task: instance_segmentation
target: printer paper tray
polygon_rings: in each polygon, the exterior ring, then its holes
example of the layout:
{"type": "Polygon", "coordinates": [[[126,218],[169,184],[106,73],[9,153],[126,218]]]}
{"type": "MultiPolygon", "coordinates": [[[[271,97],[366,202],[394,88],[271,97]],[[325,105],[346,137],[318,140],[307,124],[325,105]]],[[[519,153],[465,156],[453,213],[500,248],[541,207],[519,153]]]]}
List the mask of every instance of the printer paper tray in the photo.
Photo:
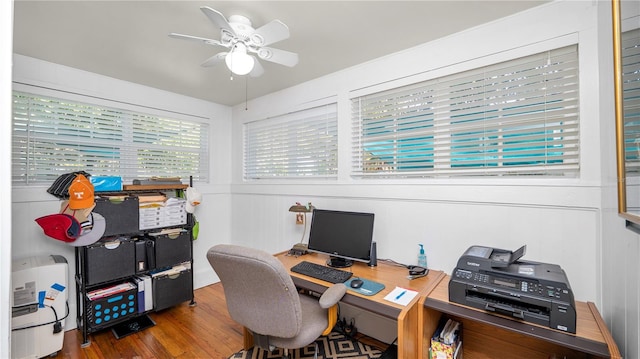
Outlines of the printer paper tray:
{"type": "Polygon", "coordinates": [[[523,303],[505,298],[493,296],[473,291],[467,291],[466,300],[465,304],[476,308],[505,315],[543,325],[548,326],[549,324],[549,309],[533,305],[523,305],[523,303]]]}

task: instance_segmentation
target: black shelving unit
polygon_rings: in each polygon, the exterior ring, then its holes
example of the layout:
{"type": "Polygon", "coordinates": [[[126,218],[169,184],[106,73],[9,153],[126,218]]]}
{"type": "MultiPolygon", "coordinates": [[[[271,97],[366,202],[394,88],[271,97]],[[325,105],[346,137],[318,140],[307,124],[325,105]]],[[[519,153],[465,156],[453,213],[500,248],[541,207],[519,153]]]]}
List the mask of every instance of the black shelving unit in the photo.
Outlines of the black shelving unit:
{"type": "Polygon", "coordinates": [[[185,189],[186,185],[161,187],[155,186],[129,186],[126,190],[119,192],[100,193],[101,196],[120,198],[117,202],[97,198],[94,211],[104,216],[107,223],[105,234],[101,240],[92,245],[75,248],[76,315],[77,327],[82,333],[82,348],[90,345],[89,334],[146,316],[152,311],[159,311],[189,301],[191,306],[196,306],[193,291],[193,274],[192,270],[193,250],[193,239],[192,230],[195,220],[192,214],[184,212],[186,219],[183,223],[140,230],[140,211],[138,198],[142,193],[176,191],[176,196],[185,189]],[[108,297],[91,300],[87,293],[128,282],[135,284],[135,276],[152,276],[153,309],[140,311],[137,300],[137,290],[120,292],[108,297]],[[180,264],[182,269],[177,275],[166,276],[157,274],[180,264]],[[178,234],[157,234],[160,230],[172,229],[183,230],[178,234]],[[141,257],[145,259],[145,265],[139,265],[141,257]]]}

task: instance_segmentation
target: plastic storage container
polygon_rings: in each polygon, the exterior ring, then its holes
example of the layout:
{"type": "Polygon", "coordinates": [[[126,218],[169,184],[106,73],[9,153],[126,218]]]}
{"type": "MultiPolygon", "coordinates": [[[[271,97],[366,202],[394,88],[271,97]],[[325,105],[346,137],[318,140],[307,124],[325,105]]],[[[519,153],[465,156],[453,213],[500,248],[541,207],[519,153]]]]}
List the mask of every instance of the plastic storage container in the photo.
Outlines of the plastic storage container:
{"type": "Polygon", "coordinates": [[[135,274],[135,252],[134,241],[127,237],[120,237],[109,240],[104,238],[90,246],[85,247],[86,252],[85,271],[85,285],[91,285],[127,277],[135,274]]]}
{"type": "Polygon", "coordinates": [[[174,234],[165,234],[153,236],[151,237],[155,239],[155,268],[161,268],[175,265],[175,264],[189,261],[191,257],[190,236],[188,231],[184,231],[174,234]]]}
{"type": "Polygon", "coordinates": [[[100,214],[105,218],[106,225],[104,237],[116,235],[131,234],[139,232],[139,198],[134,196],[122,197],[114,197],[100,197],[95,200],[96,205],[93,211],[100,214]]]}
{"type": "Polygon", "coordinates": [[[154,310],[157,311],[171,307],[183,302],[193,299],[193,290],[191,273],[191,269],[189,268],[178,272],[156,275],[155,273],[153,277],[153,296],[154,310]]]}
{"type": "Polygon", "coordinates": [[[87,320],[89,327],[93,329],[97,329],[112,325],[134,316],[138,313],[137,306],[137,288],[136,288],[94,300],[86,299],[87,320]]]}

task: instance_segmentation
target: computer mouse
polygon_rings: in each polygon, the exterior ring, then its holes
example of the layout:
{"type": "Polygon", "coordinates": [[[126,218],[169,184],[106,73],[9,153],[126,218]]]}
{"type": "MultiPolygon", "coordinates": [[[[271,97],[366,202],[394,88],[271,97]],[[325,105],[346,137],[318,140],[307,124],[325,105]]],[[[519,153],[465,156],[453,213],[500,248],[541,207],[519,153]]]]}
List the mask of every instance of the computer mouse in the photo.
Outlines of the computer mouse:
{"type": "Polygon", "coordinates": [[[354,279],[350,282],[350,286],[353,288],[360,288],[364,283],[365,282],[360,279],[354,279]]]}

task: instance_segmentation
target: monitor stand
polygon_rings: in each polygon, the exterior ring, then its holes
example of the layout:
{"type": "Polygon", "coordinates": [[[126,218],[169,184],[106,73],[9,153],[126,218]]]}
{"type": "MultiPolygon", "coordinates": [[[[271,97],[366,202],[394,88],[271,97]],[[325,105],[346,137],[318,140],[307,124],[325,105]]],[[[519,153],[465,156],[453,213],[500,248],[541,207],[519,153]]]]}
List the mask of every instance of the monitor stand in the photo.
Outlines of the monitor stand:
{"type": "Polygon", "coordinates": [[[342,268],[349,267],[353,265],[353,261],[351,260],[338,257],[330,256],[326,263],[328,266],[336,268],[342,268]]]}

